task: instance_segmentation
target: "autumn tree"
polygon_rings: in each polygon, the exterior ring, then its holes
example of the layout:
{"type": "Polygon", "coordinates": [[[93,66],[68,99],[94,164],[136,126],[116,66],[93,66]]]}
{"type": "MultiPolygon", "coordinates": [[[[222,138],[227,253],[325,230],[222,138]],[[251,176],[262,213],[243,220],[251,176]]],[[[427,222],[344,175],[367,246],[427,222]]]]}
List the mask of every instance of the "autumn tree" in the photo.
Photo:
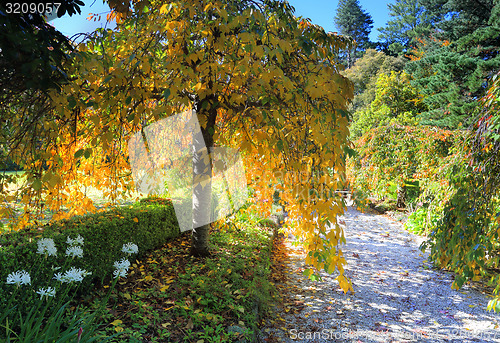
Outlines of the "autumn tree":
{"type": "Polygon", "coordinates": [[[402,71],[406,63],[406,59],[402,57],[394,57],[378,51],[374,49],[367,49],[361,58],[358,59],[351,68],[347,69],[341,73],[349,78],[354,83],[354,97],[352,102],[350,108],[353,113],[370,107],[371,103],[375,98],[376,88],[376,82],[381,74],[389,74],[393,71],[398,72],[402,71]]]}
{"type": "Polygon", "coordinates": [[[359,153],[349,161],[349,175],[350,185],[359,202],[370,196],[377,195],[381,198],[387,197],[390,192],[391,184],[396,185],[397,197],[397,206],[402,207],[406,206],[407,183],[411,181],[418,181],[423,186],[435,180],[441,180],[442,166],[448,162],[456,138],[461,136],[455,132],[427,126],[406,126],[395,124],[375,127],[365,133],[355,142],[359,153]]]}
{"type": "Polygon", "coordinates": [[[362,56],[363,51],[370,47],[369,35],[373,26],[373,21],[371,15],[362,9],[358,0],[339,0],[336,14],[334,18],[334,22],[340,34],[347,36],[355,40],[355,45],[349,47],[343,51],[341,60],[348,68],[352,66],[357,59],[362,56]]]}
{"type": "Polygon", "coordinates": [[[452,287],[456,289],[470,281],[482,280],[494,288],[495,298],[490,301],[488,308],[500,312],[500,300],[497,293],[500,288],[499,261],[499,250],[498,246],[500,217],[498,213],[498,196],[500,192],[500,155],[500,113],[498,109],[500,102],[500,74],[498,73],[490,80],[491,85],[483,98],[479,99],[476,103],[474,123],[469,130],[465,132],[464,138],[455,148],[456,157],[442,175],[446,182],[432,192],[435,194],[437,221],[433,224],[431,232],[423,247],[430,250],[430,259],[440,267],[449,269],[456,273],[452,287]]]}
{"type": "MultiPolygon", "coordinates": [[[[100,30],[84,44],[80,44],[73,60],[71,75],[74,82],[61,85],[60,91],[53,91],[52,96],[58,116],[75,119],[70,125],[59,125],[58,121],[41,123],[55,136],[44,153],[25,156],[24,164],[29,184],[24,194],[41,198],[61,216],[69,215],[61,210],[63,205],[71,209],[69,214],[77,214],[93,207],[92,203],[78,185],[94,186],[113,198],[129,190],[132,183],[127,158],[127,139],[150,124],[187,109],[195,111],[207,148],[219,145],[236,147],[244,154],[250,186],[257,190],[256,205],[265,213],[270,213],[270,204],[261,200],[271,199],[274,189],[268,185],[283,185],[282,199],[288,202],[290,215],[300,221],[298,234],[309,253],[306,262],[316,268],[338,273],[338,281],[345,290],[351,287],[343,272],[344,258],[339,246],[346,240],[336,218],[343,212],[342,199],[330,195],[345,182],[345,158],[349,148],[347,103],[352,96],[352,84],[340,74],[336,63],[338,50],[346,48],[347,40],[339,36],[325,33],[322,28],[295,17],[288,3],[279,1],[210,1],[192,0],[188,1],[151,1],[146,8],[142,2],[129,16],[117,16],[120,22],[116,31],[100,30]]],[[[192,253],[205,256],[208,252],[208,226],[194,227],[192,253]]],[[[211,156],[203,155],[194,177],[211,175],[211,156]]]]}
{"type": "Polygon", "coordinates": [[[405,72],[397,72],[391,71],[389,74],[381,73],[376,82],[375,97],[371,103],[369,108],[362,109],[357,114],[351,128],[352,133],[354,137],[359,137],[369,130],[373,128],[389,124],[410,125],[417,125],[419,121],[419,117],[420,113],[425,111],[426,107],[423,101],[424,97],[420,94],[416,88],[411,85],[411,76],[405,72]]]}

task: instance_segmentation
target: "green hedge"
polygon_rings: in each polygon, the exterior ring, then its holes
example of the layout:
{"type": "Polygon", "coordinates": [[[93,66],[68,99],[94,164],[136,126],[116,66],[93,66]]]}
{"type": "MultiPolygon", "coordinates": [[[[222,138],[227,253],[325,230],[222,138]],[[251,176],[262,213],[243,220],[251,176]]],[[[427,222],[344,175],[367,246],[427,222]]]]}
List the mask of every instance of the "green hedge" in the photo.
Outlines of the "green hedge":
{"type": "Polygon", "coordinates": [[[101,283],[106,278],[111,276],[114,270],[113,263],[126,256],[121,250],[123,244],[130,242],[137,244],[139,251],[138,256],[132,256],[131,260],[142,257],[147,251],[161,247],[170,239],[180,234],[179,228],[171,201],[167,199],[153,199],[149,198],[141,201],[132,206],[114,208],[108,211],[82,216],[77,216],[67,220],[58,221],[40,228],[29,228],[17,232],[0,235],[0,311],[15,286],[6,284],[6,279],[9,273],[24,269],[30,273],[32,281],[31,286],[22,286],[35,297],[34,291],[40,287],[46,287],[56,282],[52,278],[55,272],[54,267],[66,267],[58,271],[63,272],[73,266],[91,271],[92,275],[85,278],[78,290],[80,295],[89,293],[94,283],[101,283]],[[69,261],[65,254],[67,237],[75,238],[78,234],[84,238],[83,257],[69,261]],[[37,253],[37,241],[41,238],[53,238],[58,251],[57,257],[45,257],[37,253]]]}

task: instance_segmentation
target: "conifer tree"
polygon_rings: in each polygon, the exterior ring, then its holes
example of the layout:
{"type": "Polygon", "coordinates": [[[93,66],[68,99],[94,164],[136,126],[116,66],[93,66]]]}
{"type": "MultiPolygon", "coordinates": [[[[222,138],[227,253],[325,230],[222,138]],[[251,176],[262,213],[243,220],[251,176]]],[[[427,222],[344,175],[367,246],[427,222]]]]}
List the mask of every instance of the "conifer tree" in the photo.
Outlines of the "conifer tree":
{"type": "Polygon", "coordinates": [[[387,22],[385,26],[377,29],[380,33],[378,38],[391,54],[402,55],[408,50],[415,37],[424,34],[429,34],[433,22],[438,17],[436,13],[433,17],[423,6],[420,0],[396,0],[394,4],[388,3],[389,15],[392,19],[387,22]]]}
{"type": "Polygon", "coordinates": [[[442,17],[431,36],[420,38],[414,61],[408,63],[408,70],[413,76],[413,82],[426,97],[425,100],[429,108],[427,112],[422,114],[422,123],[444,127],[455,128],[461,124],[470,125],[471,114],[474,107],[474,102],[485,94],[487,87],[487,81],[500,67],[500,6],[498,0],[467,0],[461,1],[426,0],[422,2],[431,15],[438,15],[442,17]]]}
{"type": "Polygon", "coordinates": [[[371,15],[362,9],[358,0],[340,0],[338,6],[334,22],[340,34],[351,37],[357,43],[353,47],[345,50],[341,57],[342,62],[349,68],[353,65],[356,59],[361,57],[364,51],[371,46],[369,39],[369,35],[373,26],[373,21],[371,15]]]}

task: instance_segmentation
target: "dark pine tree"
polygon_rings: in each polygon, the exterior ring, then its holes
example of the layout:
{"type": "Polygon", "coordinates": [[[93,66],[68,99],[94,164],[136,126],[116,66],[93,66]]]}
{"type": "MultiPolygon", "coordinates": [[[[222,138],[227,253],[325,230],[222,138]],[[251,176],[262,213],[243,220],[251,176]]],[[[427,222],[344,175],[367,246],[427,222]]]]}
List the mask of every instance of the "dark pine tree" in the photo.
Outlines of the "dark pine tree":
{"type": "Polygon", "coordinates": [[[380,33],[378,38],[383,46],[387,47],[388,52],[393,55],[402,55],[406,53],[411,46],[415,42],[414,38],[420,36],[429,34],[433,25],[440,16],[436,13],[433,15],[424,8],[420,0],[396,0],[394,4],[388,3],[389,15],[392,19],[387,22],[385,26],[377,29],[380,33]]]}
{"type": "Polygon", "coordinates": [[[353,65],[356,59],[361,57],[366,49],[371,47],[373,45],[369,40],[369,35],[373,26],[373,21],[371,15],[362,9],[358,0],[339,0],[336,14],[334,18],[334,22],[340,34],[351,37],[357,43],[352,48],[342,52],[341,57],[341,61],[349,68],[353,65]]]}
{"type": "Polygon", "coordinates": [[[427,12],[432,15],[441,16],[442,20],[437,23],[432,34],[426,37],[421,37],[418,49],[423,57],[407,64],[407,68],[414,78],[414,84],[426,96],[425,100],[430,110],[422,114],[422,123],[444,127],[455,128],[461,124],[466,125],[470,124],[475,101],[484,95],[490,78],[500,67],[500,6],[498,0],[421,0],[427,12]]]}

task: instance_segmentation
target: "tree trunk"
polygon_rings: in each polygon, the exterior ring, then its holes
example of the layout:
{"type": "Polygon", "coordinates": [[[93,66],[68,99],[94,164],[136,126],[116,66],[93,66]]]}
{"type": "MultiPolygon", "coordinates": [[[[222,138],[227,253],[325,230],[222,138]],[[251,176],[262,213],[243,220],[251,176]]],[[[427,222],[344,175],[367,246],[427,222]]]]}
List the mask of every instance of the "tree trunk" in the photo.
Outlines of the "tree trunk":
{"type": "Polygon", "coordinates": [[[210,159],[207,149],[205,147],[204,151],[193,151],[193,228],[192,235],[191,254],[195,256],[208,256],[209,254],[208,246],[209,236],[210,209],[211,191],[211,171],[210,162],[208,166],[205,162],[210,159]]]}
{"type": "MultiPolygon", "coordinates": [[[[215,127],[216,109],[202,113],[207,116],[207,123],[205,128],[200,126],[202,133],[193,135],[193,226],[191,248],[191,255],[195,256],[204,257],[210,254],[208,246],[209,240],[209,233],[211,217],[212,177],[212,157],[210,153],[213,146],[213,135],[215,127]]],[[[194,108],[197,115],[201,109],[201,103],[195,102],[194,108]]]]}
{"type": "Polygon", "coordinates": [[[398,208],[402,208],[406,207],[407,191],[406,185],[404,184],[402,185],[398,185],[397,192],[397,201],[396,205],[398,208]]]}

